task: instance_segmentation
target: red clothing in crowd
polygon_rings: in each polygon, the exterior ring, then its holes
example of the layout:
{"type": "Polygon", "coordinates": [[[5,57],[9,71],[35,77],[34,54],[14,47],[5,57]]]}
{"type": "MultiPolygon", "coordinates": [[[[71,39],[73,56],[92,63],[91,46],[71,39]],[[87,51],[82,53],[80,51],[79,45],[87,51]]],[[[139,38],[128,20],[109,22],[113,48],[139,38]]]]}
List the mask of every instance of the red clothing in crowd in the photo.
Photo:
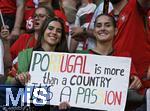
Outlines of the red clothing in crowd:
{"type": "Polygon", "coordinates": [[[58,17],[62,19],[65,23],[65,30],[68,34],[69,32],[69,22],[68,24],[67,19],[63,11],[59,10],[54,10],[54,14],[58,17]]]}
{"type": "Polygon", "coordinates": [[[35,4],[34,4],[33,0],[26,0],[25,4],[26,6],[31,8],[35,8],[35,4]]]}
{"type": "Polygon", "coordinates": [[[11,46],[10,51],[12,57],[12,61],[13,60],[17,57],[19,52],[27,48],[31,48],[35,46],[37,41],[33,35],[29,34],[23,34],[19,36],[19,37],[13,45],[11,46]]]}
{"type": "Polygon", "coordinates": [[[27,0],[25,3],[25,7],[24,16],[24,20],[26,24],[26,30],[30,30],[33,29],[33,18],[35,10],[35,3],[34,5],[33,0],[27,0]]]}
{"type": "Polygon", "coordinates": [[[2,13],[5,14],[15,14],[16,12],[16,0],[0,0],[0,8],[2,13]]]}
{"type": "Polygon", "coordinates": [[[144,24],[144,19],[143,19],[146,14],[142,8],[141,8],[137,2],[137,0],[128,0],[128,2],[127,4],[120,13],[119,16],[117,23],[118,31],[118,33],[114,41],[114,48],[117,50],[126,51],[130,53],[133,60],[133,62],[138,73],[140,78],[144,76],[150,63],[150,42],[148,38],[149,38],[144,24]]]}

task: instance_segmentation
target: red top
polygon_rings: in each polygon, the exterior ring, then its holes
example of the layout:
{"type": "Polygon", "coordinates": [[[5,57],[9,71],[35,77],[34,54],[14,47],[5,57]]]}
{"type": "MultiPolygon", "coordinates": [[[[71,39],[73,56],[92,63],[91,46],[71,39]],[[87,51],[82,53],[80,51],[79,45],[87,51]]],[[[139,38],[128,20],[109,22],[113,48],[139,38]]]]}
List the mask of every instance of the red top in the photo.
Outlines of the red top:
{"type": "Polygon", "coordinates": [[[24,49],[29,48],[31,48],[35,46],[37,41],[35,38],[36,37],[34,37],[30,34],[21,34],[14,44],[11,46],[10,50],[12,58],[13,61],[18,55],[18,53],[24,49]],[[28,47],[27,45],[28,43],[28,47]]]}
{"type": "Polygon", "coordinates": [[[26,29],[27,30],[33,29],[34,18],[33,18],[35,10],[35,8],[31,9],[33,10],[25,10],[24,15],[24,19],[25,23],[26,27],[25,25],[26,29]]]}
{"type": "Polygon", "coordinates": [[[26,30],[30,30],[33,29],[33,18],[35,10],[35,5],[33,1],[34,0],[26,0],[25,4],[24,17],[24,23],[26,24],[24,24],[26,28],[26,30]]]}
{"type": "Polygon", "coordinates": [[[114,41],[114,48],[117,50],[126,51],[130,53],[133,60],[133,62],[138,73],[140,78],[143,77],[147,70],[150,63],[150,37],[148,37],[148,34],[144,25],[144,19],[143,19],[146,14],[142,8],[140,7],[136,1],[137,0],[129,0],[128,3],[119,15],[118,22],[117,20],[118,33],[114,41]]]}
{"type": "Polygon", "coordinates": [[[16,12],[16,0],[0,0],[0,9],[3,14],[15,14],[16,12]]]}
{"type": "Polygon", "coordinates": [[[31,8],[35,8],[35,4],[34,4],[33,0],[26,0],[25,5],[26,6],[31,8]]]}
{"type": "Polygon", "coordinates": [[[69,22],[68,24],[67,19],[64,13],[62,12],[64,11],[58,10],[54,10],[54,14],[58,17],[62,19],[65,23],[65,31],[68,32],[69,32],[69,22]]]}

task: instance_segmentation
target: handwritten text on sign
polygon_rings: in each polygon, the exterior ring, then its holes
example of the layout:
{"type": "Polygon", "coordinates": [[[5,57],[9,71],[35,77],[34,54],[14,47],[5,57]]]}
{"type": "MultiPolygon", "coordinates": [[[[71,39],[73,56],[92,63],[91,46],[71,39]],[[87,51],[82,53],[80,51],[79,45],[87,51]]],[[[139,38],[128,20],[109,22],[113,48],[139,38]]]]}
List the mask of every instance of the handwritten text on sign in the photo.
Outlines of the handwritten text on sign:
{"type": "Polygon", "coordinates": [[[130,69],[131,58],[106,56],[78,54],[59,53],[49,52],[42,52],[34,51],[33,54],[30,68],[31,80],[30,85],[38,85],[46,87],[47,94],[49,94],[48,98],[46,98],[48,104],[54,105],[58,105],[61,101],[68,101],[71,106],[86,108],[95,109],[108,110],[123,111],[125,106],[128,86],[130,69]]]}

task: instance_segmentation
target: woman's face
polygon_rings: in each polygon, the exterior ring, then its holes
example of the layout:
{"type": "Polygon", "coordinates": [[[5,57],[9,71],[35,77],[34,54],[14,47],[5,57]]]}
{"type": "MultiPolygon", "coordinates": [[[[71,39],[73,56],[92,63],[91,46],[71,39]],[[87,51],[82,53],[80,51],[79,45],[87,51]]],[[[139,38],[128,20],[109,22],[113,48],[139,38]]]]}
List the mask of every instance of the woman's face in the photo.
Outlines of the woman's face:
{"type": "Polygon", "coordinates": [[[39,31],[43,23],[46,19],[48,15],[45,9],[46,8],[40,8],[36,9],[34,17],[34,29],[39,31]]]}
{"type": "Polygon", "coordinates": [[[108,16],[103,15],[97,18],[97,22],[96,22],[94,30],[94,34],[96,37],[97,41],[103,42],[112,41],[117,32],[117,29],[115,28],[113,23],[110,17],[108,16]]]}
{"type": "Polygon", "coordinates": [[[51,21],[48,25],[44,33],[44,41],[50,45],[51,46],[55,46],[60,42],[62,35],[62,27],[60,23],[61,22],[55,21],[51,21]]]}

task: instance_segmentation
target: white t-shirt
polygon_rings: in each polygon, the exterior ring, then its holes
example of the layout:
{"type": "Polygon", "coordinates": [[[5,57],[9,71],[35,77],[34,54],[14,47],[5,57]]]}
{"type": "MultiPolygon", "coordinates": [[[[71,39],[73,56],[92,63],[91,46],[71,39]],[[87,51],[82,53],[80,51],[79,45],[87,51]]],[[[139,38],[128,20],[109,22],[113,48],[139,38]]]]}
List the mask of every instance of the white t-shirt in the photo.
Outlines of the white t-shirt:
{"type": "Polygon", "coordinates": [[[3,63],[4,50],[3,44],[1,38],[0,40],[0,74],[4,75],[4,61],[3,63]]]}
{"type": "Polygon", "coordinates": [[[85,23],[79,24],[81,23],[80,18],[83,16],[85,16],[85,20],[86,18],[87,13],[88,14],[92,14],[93,12],[93,15],[96,8],[96,5],[92,3],[90,3],[85,6],[80,8],[77,13],[76,15],[75,26],[78,26],[87,28],[88,27],[90,23],[89,22],[91,21],[85,21],[87,20],[83,21],[81,21],[85,23]]]}
{"type": "MultiPolygon", "coordinates": [[[[90,21],[85,19],[89,16],[87,15],[94,14],[95,8],[96,10],[96,5],[92,3],[90,3],[88,4],[85,6],[80,8],[77,13],[76,16],[75,22],[75,26],[79,26],[83,28],[83,27],[87,29],[88,28],[91,21],[92,17],[87,19],[90,19],[90,21]],[[83,19],[84,17],[84,21],[82,20],[81,22],[81,17],[83,19]]],[[[84,42],[79,42],[77,49],[78,50],[83,50],[83,48],[84,42]]]]}

